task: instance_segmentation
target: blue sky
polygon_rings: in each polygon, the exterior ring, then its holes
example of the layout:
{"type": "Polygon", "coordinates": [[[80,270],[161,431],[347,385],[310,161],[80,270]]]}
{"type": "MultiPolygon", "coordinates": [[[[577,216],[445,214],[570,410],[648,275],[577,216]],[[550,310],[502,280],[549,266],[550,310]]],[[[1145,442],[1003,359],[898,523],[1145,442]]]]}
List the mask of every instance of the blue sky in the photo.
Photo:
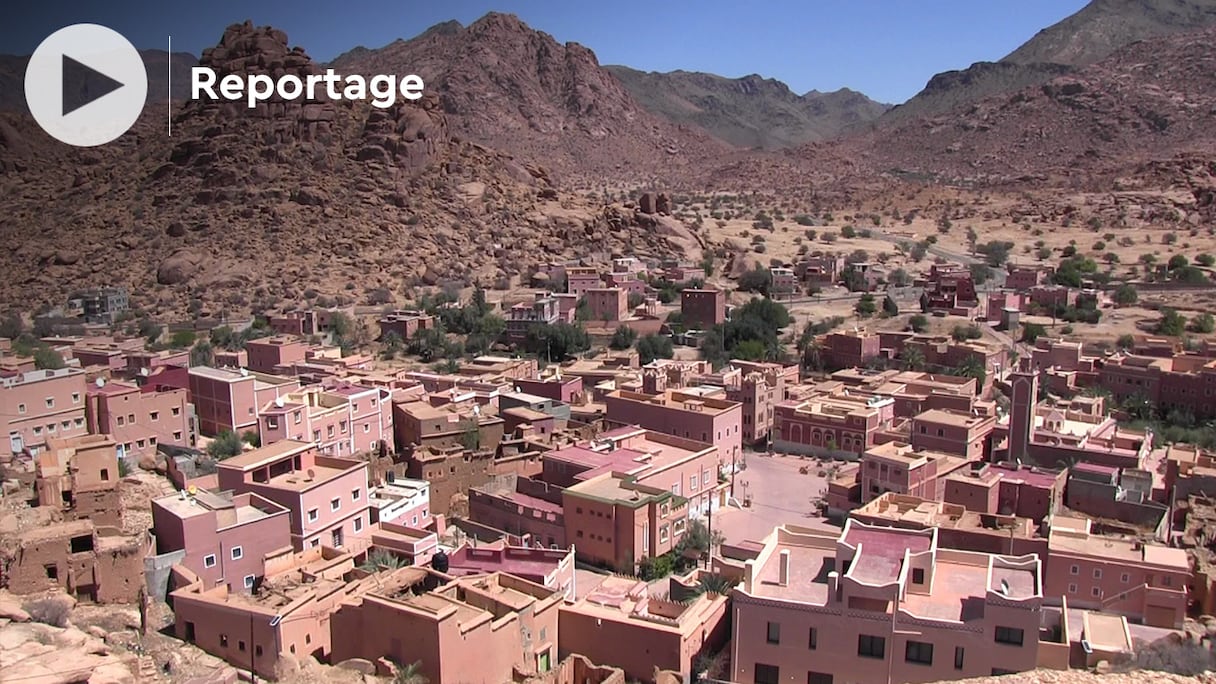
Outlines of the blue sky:
{"type": "Polygon", "coordinates": [[[534,28],[548,32],[561,42],[575,41],[594,49],[602,64],[625,64],[638,69],[707,71],[733,77],[754,73],[783,80],[796,92],[850,87],[883,102],[899,103],[916,94],[933,74],[1003,57],[1040,30],[1085,6],[1086,0],[780,0],[745,4],[723,0],[621,1],[597,4],[580,0],[447,0],[439,3],[410,0],[348,0],[341,2],[286,0],[184,2],[136,0],[114,2],[47,0],[10,9],[0,30],[0,53],[29,54],[48,33],[65,25],[87,21],[109,25],[141,48],[163,47],[171,33],[174,49],[196,53],[217,42],[227,24],[248,20],[281,28],[316,59],[327,60],[354,46],[379,47],[395,39],[411,37],[441,21],[455,19],[467,25],[489,11],[513,12],[534,28]]]}

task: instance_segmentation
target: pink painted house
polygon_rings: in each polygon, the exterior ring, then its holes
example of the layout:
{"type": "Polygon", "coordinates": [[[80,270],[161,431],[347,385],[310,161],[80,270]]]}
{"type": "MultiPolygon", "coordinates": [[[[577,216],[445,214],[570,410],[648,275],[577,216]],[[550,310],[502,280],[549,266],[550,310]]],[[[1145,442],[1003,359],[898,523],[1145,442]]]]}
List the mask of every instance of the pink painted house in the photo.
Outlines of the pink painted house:
{"type": "Polygon", "coordinates": [[[185,554],[178,563],[197,575],[207,589],[225,584],[229,591],[250,590],[257,580],[266,574],[266,559],[268,555],[276,555],[291,549],[290,511],[282,506],[255,494],[212,493],[204,490],[191,493],[184,491],[152,501],[153,526],[159,555],[180,551],[185,554]]]}
{"type": "Polygon", "coordinates": [[[290,510],[291,544],[297,551],[324,546],[341,549],[347,542],[367,538],[370,522],[367,462],[329,457],[320,454],[317,445],[291,440],[283,440],[219,462],[217,470],[219,488],[237,493],[255,493],[290,510]]]}
{"type": "Polygon", "coordinates": [[[180,389],[167,389],[147,388],[147,392],[134,385],[117,382],[109,382],[99,385],[91,384],[87,392],[86,418],[89,432],[93,434],[108,434],[121,446],[123,454],[128,457],[155,456],[158,444],[182,446],[192,446],[192,435],[187,404],[187,391],[180,389]]]}
{"type": "Polygon", "coordinates": [[[734,590],[731,649],[732,682],[752,684],[853,682],[859,684],[932,682],[1032,670],[1037,667],[1043,591],[1039,558],[1032,555],[1014,557],[939,548],[936,529],[910,530],[872,526],[849,519],[839,536],[822,531],[786,526],[774,529],[755,558],[744,562],[742,585],[734,590]]]}
{"type": "Polygon", "coordinates": [[[248,431],[258,432],[258,408],[299,388],[299,382],[295,379],[252,372],[245,369],[233,370],[196,366],[188,369],[189,397],[195,408],[199,433],[206,436],[215,436],[226,430],[241,433],[248,431]]]}
{"type": "Polygon", "coordinates": [[[5,428],[8,438],[0,443],[0,456],[19,453],[26,450],[34,454],[44,448],[49,437],[69,438],[86,434],[85,405],[86,382],[84,371],[70,367],[56,370],[33,370],[0,378],[0,428],[5,428]]]}
{"type": "Polygon", "coordinates": [[[341,383],[328,387],[312,386],[277,397],[261,407],[259,413],[259,432],[263,446],[287,439],[312,442],[318,445],[321,453],[328,456],[343,457],[359,453],[374,453],[386,439],[386,447],[391,447],[393,436],[392,393],[386,389],[341,383]]]}
{"type": "Polygon", "coordinates": [[[652,395],[624,390],[617,390],[605,396],[606,423],[611,426],[637,426],[663,433],[716,446],[720,465],[737,463],[742,451],[742,403],[705,397],[669,389],[657,395],[652,395]]]}
{"type": "Polygon", "coordinates": [[[275,337],[248,341],[245,346],[248,360],[248,367],[251,371],[270,374],[275,372],[276,367],[293,365],[304,361],[309,347],[304,341],[289,337],[275,337]]]}

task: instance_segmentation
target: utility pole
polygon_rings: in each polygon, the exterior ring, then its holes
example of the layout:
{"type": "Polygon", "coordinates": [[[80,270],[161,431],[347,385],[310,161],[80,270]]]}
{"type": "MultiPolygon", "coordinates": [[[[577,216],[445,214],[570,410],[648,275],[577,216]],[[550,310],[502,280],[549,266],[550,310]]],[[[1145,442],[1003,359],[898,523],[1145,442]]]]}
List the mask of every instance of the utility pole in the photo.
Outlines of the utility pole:
{"type": "Polygon", "coordinates": [[[249,650],[250,656],[250,678],[251,684],[256,684],[257,682],[255,670],[256,669],[254,639],[254,619],[253,614],[251,611],[249,624],[250,630],[249,650]]]}

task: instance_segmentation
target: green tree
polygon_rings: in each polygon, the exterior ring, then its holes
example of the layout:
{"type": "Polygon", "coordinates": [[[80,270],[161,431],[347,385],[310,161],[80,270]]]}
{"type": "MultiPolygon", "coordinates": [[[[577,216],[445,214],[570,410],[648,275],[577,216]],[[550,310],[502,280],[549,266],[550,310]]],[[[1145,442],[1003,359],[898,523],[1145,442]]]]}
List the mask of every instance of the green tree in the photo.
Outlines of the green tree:
{"type": "Polygon", "coordinates": [[[391,331],[382,336],[381,341],[383,345],[382,357],[387,360],[392,360],[404,350],[404,342],[399,334],[395,331],[391,331]]]}
{"type": "Polygon", "coordinates": [[[638,337],[637,332],[628,325],[622,324],[617,327],[609,343],[610,348],[617,350],[629,349],[634,344],[638,337]]]}
{"type": "Polygon", "coordinates": [[[585,351],[590,348],[590,339],[585,329],[576,324],[558,323],[553,325],[543,324],[533,325],[528,331],[523,346],[526,351],[548,361],[561,361],[572,355],[585,351]]]}
{"type": "Polygon", "coordinates": [[[982,338],[983,334],[978,326],[973,324],[969,325],[956,325],[952,331],[952,338],[958,342],[982,338]]]}
{"type": "Polygon", "coordinates": [[[738,283],[738,290],[746,292],[753,292],[768,296],[771,292],[772,280],[771,271],[758,265],[756,267],[740,276],[738,283]]]}
{"type": "Polygon", "coordinates": [[[898,287],[904,287],[911,284],[912,278],[904,268],[898,268],[891,272],[888,279],[891,284],[898,287]]]}
{"type": "Polygon", "coordinates": [[[207,447],[206,451],[210,457],[217,461],[221,461],[237,455],[241,453],[243,449],[241,437],[235,432],[228,430],[224,430],[215,437],[207,447]]]}
{"type": "Polygon", "coordinates": [[[429,678],[422,674],[422,661],[419,660],[407,665],[399,665],[395,666],[393,676],[393,684],[430,684],[429,678]]]}
{"type": "Polygon", "coordinates": [[[977,286],[985,283],[991,278],[992,272],[992,267],[985,263],[972,263],[969,268],[973,281],[977,286]]]}
{"type": "Polygon", "coordinates": [[[1116,305],[1123,306],[1134,305],[1138,300],[1138,291],[1133,285],[1126,283],[1121,283],[1115,290],[1112,295],[1112,300],[1116,305]]]}
{"type": "Polygon", "coordinates": [[[701,268],[706,278],[712,277],[714,273],[715,263],[714,255],[712,251],[706,250],[700,263],[701,268]]]}
{"type": "Polygon", "coordinates": [[[1032,344],[1041,336],[1046,335],[1046,329],[1042,324],[1034,323],[1023,323],[1022,341],[1032,344]]]}
{"type": "Polygon", "coordinates": [[[1209,268],[1216,264],[1216,257],[1208,253],[1201,253],[1195,257],[1195,262],[1201,266],[1209,268]]]}
{"type": "Polygon", "coordinates": [[[953,369],[953,373],[959,376],[974,378],[977,382],[977,393],[981,391],[986,379],[986,371],[984,363],[980,358],[973,355],[969,355],[957,366],[953,369]]]}
{"type": "Polygon", "coordinates": [[[1156,327],[1156,332],[1163,335],[1176,337],[1180,336],[1185,332],[1186,326],[1186,318],[1173,308],[1164,308],[1162,311],[1162,316],[1156,327]]]}
{"type": "Polygon", "coordinates": [[[57,370],[65,367],[65,363],[61,354],[55,350],[47,346],[43,345],[36,348],[33,353],[34,364],[36,369],[45,370],[57,370]]]}
{"type": "Polygon", "coordinates": [[[243,433],[241,436],[242,441],[253,448],[257,448],[261,446],[260,434],[254,430],[250,430],[243,433]]]}
{"type": "Polygon", "coordinates": [[[923,333],[929,328],[929,319],[923,314],[914,314],[909,319],[909,326],[912,331],[918,333],[923,333]]]}
{"type": "Polygon", "coordinates": [[[1194,332],[1207,334],[1216,331],[1216,320],[1211,313],[1203,313],[1196,316],[1191,319],[1191,328],[1194,332]]]}
{"type": "Polygon", "coordinates": [[[899,357],[905,370],[912,371],[924,371],[926,364],[926,360],[923,353],[919,347],[907,347],[899,357]]]}
{"type": "Polygon", "coordinates": [[[204,339],[199,341],[191,348],[190,355],[190,366],[211,366],[215,364],[214,349],[210,341],[204,339]]]}
{"type": "Polygon", "coordinates": [[[405,346],[405,350],[408,354],[419,357],[424,363],[428,363],[442,355],[448,341],[444,327],[440,324],[432,328],[415,331],[405,346]]]}
{"type": "Polygon", "coordinates": [[[857,315],[863,318],[869,317],[875,314],[877,310],[877,305],[874,296],[869,293],[865,293],[859,299],[854,308],[857,315]]]}
{"type": "Polygon", "coordinates": [[[1167,263],[1167,269],[1172,271],[1189,266],[1190,262],[1186,256],[1182,254],[1177,254],[1172,256],[1167,263]]]}
{"type": "Polygon", "coordinates": [[[1120,349],[1125,349],[1123,350],[1131,349],[1135,344],[1135,337],[1130,334],[1124,334],[1119,336],[1116,342],[1116,346],[1120,349]]]}
{"type": "Polygon", "coordinates": [[[656,334],[649,334],[637,340],[637,348],[640,363],[647,364],[657,359],[669,359],[674,357],[674,347],[670,337],[656,334]]]}
{"type": "Polygon", "coordinates": [[[175,349],[183,349],[191,347],[195,344],[197,336],[195,332],[188,330],[183,330],[173,333],[170,339],[170,346],[175,349]]]}
{"type": "Polygon", "coordinates": [[[478,423],[475,419],[471,419],[468,424],[461,433],[459,439],[461,445],[465,450],[474,451],[480,447],[481,439],[480,427],[478,423]]]}

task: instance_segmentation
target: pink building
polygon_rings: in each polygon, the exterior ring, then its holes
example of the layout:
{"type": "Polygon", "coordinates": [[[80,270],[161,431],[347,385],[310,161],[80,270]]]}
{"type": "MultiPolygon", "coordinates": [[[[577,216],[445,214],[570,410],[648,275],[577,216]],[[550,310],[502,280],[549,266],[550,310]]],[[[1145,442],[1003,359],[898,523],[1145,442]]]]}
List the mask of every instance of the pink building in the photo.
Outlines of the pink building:
{"type": "Polygon", "coordinates": [[[367,462],[328,457],[319,454],[317,445],[290,440],[285,440],[249,451],[219,463],[217,472],[220,489],[241,493],[254,493],[289,509],[291,525],[291,544],[297,551],[324,545],[340,549],[347,541],[367,537],[366,530],[370,523],[367,462]]]}
{"type": "Polygon", "coordinates": [[[609,576],[585,597],[562,606],[560,616],[561,649],[563,653],[576,653],[598,663],[610,663],[623,669],[630,681],[655,682],[655,669],[677,672],[690,681],[693,669],[701,655],[714,653],[729,637],[727,596],[711,593],[693,593],[699,576],[695,571],[685,578],[670,577],[667,597],[655,595],[645,581],[619,576],[609,576]]]}
{"type": "Polygon", "coordinates": [[[559,373],[539,379],[524,378],[516,379],[513,383],[524,393],[547,398],[567,404],[574,405],[583,403],[584,395],[583,378],[576,376],[563,376],[559,373]]]}
{"type": "Polygon", "coordinates": [[[593,267],[566,267],[567,292],[581,298],[588,290],[604,287],[604,281],[598,268],[593,267]]]}
{"type": "Polygon", "coordinates": [[[1023,266],[1008,264],[1005,282],[1005,286],[1017,292],[1025,292],[1037,286],[1047,283],[1054,271],[1052,268],[1039,266],[1023,266]]]}
{"type": "Polygon", "coordinates": [[[274,373],[278,366],[290,366],[304,361],[309,345],[303,341],[295,338],[285,337],[275,337],[248,341],[245,346],[248,359],[248,367],[250,371],[268,374],[274,373]]]}
{"type": "Polygon", "coordinates": [[[916,448],[906,443],[889,442],[869,448],[862,454],[859,474],[861,485],[862,503],[867,503],[887,492],[914,496],[929,500],[940,500],[943,494],[944,484],[943,479],[968,464],[962,457],[916,448]]]}
{"type": "Polygon", "coordinates": [[[670,492],[690,500],[692,516],[701,515],[721,505],[721,495],[718,489],[718,460],[716,448],[711,445],[633,426],[628,426],[600,434],[590,442],[542,453],[543,478],[546,483],[560,487],[569,487],[607,473],[628,476],[635,482],[670,492]]]}
{"type": "Polygon", "coordinates": [[[580,560],[632,575],[643,558],[661,556],[671,551],[686,530],[688,512],[686,501],[669,491],[639,484],[624,475],[606,472],[568,488],[563,491],[563,507],[567,538],[580,560]]]}
{"type": "Polygon", "coordinates": [[[525,539],[534,545],[549,548],[568,548],[562,504],[562,487],[509,473],[495,477],[487,484],[470,488],[468,492],[469,519],[483,526],[525,539]]]}
{"type": "Polygon", "coordinates": [[[861,453],[877,444],[877,434],[890,426],[894,418],[894,401],[888,397],[815,396],[804,401],[792,400],[779,403],[775,413],[774,450],[785,453],[840,456],[858,458],[861,453]]]}
{"type": "Polygon", "coordinates": [[[55,437],[68,438],[86,434],[85,396],[86,390],[85,372],[74,368],[64,368],[56,370],[34,370],[0,378],[0,428],[6,428],[8,439],[0,443],[0,456],[16,454],[25,451],[35,454],[45,447],[47,439],[55,437]]]}
{"type": "Polygon", "coordinates": [[[258,408],[297,389],[300,383],[295,379],[256,373],[243,369],[238,371],[198,366],[189,369],[188,374],[190,401],[194,404],[199,433],[206,436],[215,436],[226,430],[241,433],[248,431],[258,432],[258,408]]]}
{"type": "Polygon", "coordinates": [[[552,549],[512,546],[500,542],[474,547],[464,544],[447,556],[447,569],[443,571],[450,576],[484,575],[502,572],[559,592],[566,601],[574,601],[576,597],[575,557],[573,548],[552,549]]]}
{"type": "Polygon", "coordinates": [[[849,519],[839,537],[815,530],[779,527],[771,533],[757,557],[744,563],[742,584],[733,595],[731,681],[751,684],[855,682],[861,684],[930,682],[1032,670],[1037,666],[1043,597],[1039,559],[1032,555],[1013,557],[938,548],[937,530],[909,530],[871,526],[849,519]]]}
{"type": "Polygon", "coordinates": [[[255,494],[212,493],[204,490],[192,492],[183,491],[178,494],[165,496],[152,501],[152,520],[159,555],[181,551],[183,555],[177,562],[198,576],[207,588],[225,584],[229,591],[248,590],[266,573],[266,558],[291,549],[290,512],[286,508],[255,494]]]}
{"type": "Polygon", "coordinates": [[[742,405],[737,402],[708,398],[673,390],[667,390],[657,396],[623,390],[617,390],[605,396],[606,424],[618,426],[636,425],[651,430],[716,446],[719,464],[735,464],[742,455],[742,405]]]}
{"type": "Polygon", "coordinates": [[[1047,573],[1044,582],[1045,596],[1065,598],[1070,606],[1118,613],[1138,622],[1159,627],[1181,629],[1186,615],[1188,588],[1192,575],[1187,553],[1184,549],[1154,545],[1137,539],[1102,536],[1092,532],[1090,520],[1083,518],[1068,518],[1058,515],[1053,517],[1048,543],[1047,573]]]}
{"type": "Polygon", "coordinates": [[[586,303],[589,320],[616,322],[624,320],[629,317],[628,294],[624,289],[614,287],[612,288],[594,288],[586,290],[583,295],[586,303]]]}
{"type": "Polygon", "coordinates": [[[396,334],[401,341],[410,340],[417,332],[434,328],[437,320],[432,316],[423,311],[394,311],[381,317],[378,322],[380,330],[380,337],[382,341],[388,334],[396,334]]]}
{"type": "Polygon", "coordinates": [[[427,481],[408,478],[394,477],[390,481],[375,487],[368,493],[373,522],[378,523],[392,522],[418,529],[428,529],[434,521],[429,509],[430,485],[427,481]]]}
{"type": "Polygon", "coordinates": [[[535,325],[550,325],[558,323],[562,318],[558,300],[553,296],[547,293],[536,293],[534,301],[516,304],[507,309],[505,319],[507,339],[513,343],[522,343],[527,337],[528,331],[535,325]]]}
{"type": "MultiPolygon", "coordinates": [[[[332,616],[332,661],[338,662],[352,658],[406,664],[419,662],[422,675],[433,684],[464,684],[470,682],[511,682],[516,671],[526,675],[544,673],[555,667],[558,656],[558,612],[564,596],[559,592],[505,573],[461,577],[426,592],[426,588],[440,580],[417,568],[402,568],[380,582],[377,587],[345,601],[332,616]],[[413,578],[413,582],[396,581],[398,577],[413,578]]],[[[392,674],[386,667],[381,674],[392,674]]]]}
{"type": "Polygon", "coordinates": [[[392,392],[386,389],[341,383],[328,387],[312,386],[280,396],[262,406],[259,412],[259,432],[263,446],[287,439],[316,443],[323,455],[342,457],[360,453],[376,453],[387,439],[386,446],[392,446],[393,434],[392,392]]]}
{"type": "Polygon", "coordinates": [[[917,448],[938,451],[963,457],[967,460],[980,460],[992,453],[990,438],[996,426],[997,420],[995,415],[982,415],[978,411],[966,412],[944,409],[930,409],[915,416],[911,422],[911,444],[917,448]]]}
{"type": "Polygon", "coordinates": [[[167,389],[141,388],[126,383],[101,381],[100,385],[90,385],[87,391],[86,418],[89,432],[95,434],[109,434],[121,447],[125,457],[155,456],[158,444],[189,446],[193,443],[187,403],[187,391],[180,389],[167,389]]]}
{"type": "Polygon", "coordinates": [[[1066,472],[1039,468],[1028,465],[1018,466],[1014,464],[973,462],[970,468],[953,473],[945,480],[944,501],[962,506],[968,510],[983,513],[1009,515],[1040,521],[1060,510],[1066,478],[1066,472]]]}

